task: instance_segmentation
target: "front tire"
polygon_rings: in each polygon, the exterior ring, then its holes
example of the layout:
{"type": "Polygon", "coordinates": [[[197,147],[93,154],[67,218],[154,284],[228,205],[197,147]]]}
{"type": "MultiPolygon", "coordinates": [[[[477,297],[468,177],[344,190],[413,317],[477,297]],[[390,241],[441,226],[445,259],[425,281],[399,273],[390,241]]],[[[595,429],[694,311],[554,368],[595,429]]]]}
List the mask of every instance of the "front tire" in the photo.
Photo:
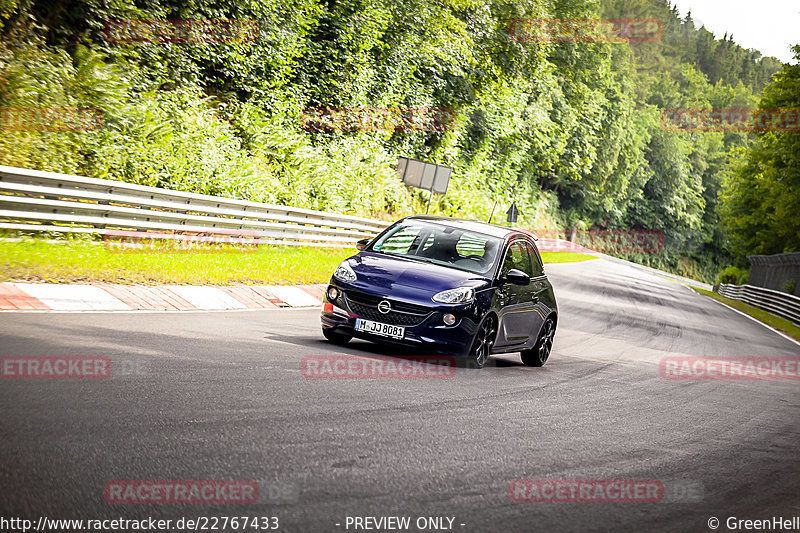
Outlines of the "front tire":
{"type": "Polygon", "coordinates": [[[322,331],[323,334],[327,340],[334,344],[343,346],[347,344],[352,338],[353,336],[337,332],[332,328],[323,328],[322,331]]]}
{"type": "Polygon", "coordinates": [[[546,321],[541,330],[536,344],[532,349],[522,351],[521,356],[522,362],[527,366],[539,367],[543,366],[549,357],[552,347],[555,331],[555,320],[550,316],[546,321]]]}
{"type": "Polygon", "coordinates": [[[489,358],[497,336],[497,323],[494,315],[488,315],[481,323],[475,336],[468,360],[471,366],[479,369],[484,367],[489,358]]]}

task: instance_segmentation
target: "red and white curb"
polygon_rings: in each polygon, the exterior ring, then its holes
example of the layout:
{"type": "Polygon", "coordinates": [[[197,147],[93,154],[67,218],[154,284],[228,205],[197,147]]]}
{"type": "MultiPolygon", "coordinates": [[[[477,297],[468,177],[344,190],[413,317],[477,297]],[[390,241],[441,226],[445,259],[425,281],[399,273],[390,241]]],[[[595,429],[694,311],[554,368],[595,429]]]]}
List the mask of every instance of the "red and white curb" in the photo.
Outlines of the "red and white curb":
{"type": "Polygon", "coordinates": [[[321,305],[326,284],[288,286],[250,285],[228,286],[188,286],[178,285],[144,286],[107,284],[69,285],[38,283],[0,283],[0,311],[34,310],[47,311],[128,311],[141,310],[160,311],[274,309],[281,308],[314,307],[321,305]]]}

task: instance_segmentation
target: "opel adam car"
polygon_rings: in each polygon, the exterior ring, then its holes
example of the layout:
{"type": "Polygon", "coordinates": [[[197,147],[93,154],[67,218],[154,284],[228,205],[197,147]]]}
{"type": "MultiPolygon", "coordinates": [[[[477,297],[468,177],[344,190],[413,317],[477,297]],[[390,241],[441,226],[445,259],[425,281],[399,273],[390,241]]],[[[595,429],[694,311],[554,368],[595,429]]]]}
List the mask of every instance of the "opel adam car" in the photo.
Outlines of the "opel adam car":
{"type": "Polygon", "coordinates": [[[343,261],[336,269],[326,290],[321,317],[323,335],[332,343],[345,344],[355,337],[379,343],[401,344],[409,347],[412,354],[449,354],[468,358],[473,366],[483,367],[492,353],[520,352],[523,364],[542,367],[551,352],[558,316],[555,296],[544,269],[533,235],[523,231],[484,223],[432,216],[411,216],[396,222],[371,241],[358,241],[359,253],[343,261]]]}

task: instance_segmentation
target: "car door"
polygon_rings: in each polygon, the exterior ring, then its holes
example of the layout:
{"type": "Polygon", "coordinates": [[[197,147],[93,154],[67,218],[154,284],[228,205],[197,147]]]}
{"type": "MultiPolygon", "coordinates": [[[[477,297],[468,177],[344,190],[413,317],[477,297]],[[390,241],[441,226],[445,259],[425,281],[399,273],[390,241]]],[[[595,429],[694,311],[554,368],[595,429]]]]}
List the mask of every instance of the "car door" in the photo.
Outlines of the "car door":
{"type": "MultiPolygon", "coordinates": [[[[509,283],[504,283],[498,288],[499,326],[499,333],[496,343],[497,348],[528,344],[532,336],[538,332],[541,321],[535,296],[536,292],[532,285],[517,285],[509,283]]],[[[501,277],[512,269],[517,269],[529,275],[533,274],[531,257],[524,239],[518,239],[509,243],[500,273],[501,277]]]]}
{"type": "Polygon", "coordinates": [[[545,274],[541,259],[533,244],[526,240],[524,245],[528,252],[531,264],[531,283],[526,287],[527,291],[525,298],[530,300],[533,304],[535,313],[531,314],[531,329],[529,347],[532,347],[537,337],[545,317],[549,314],[551,310],[548,306],[548,291],[550,288],[550,284],[545,274]]]}

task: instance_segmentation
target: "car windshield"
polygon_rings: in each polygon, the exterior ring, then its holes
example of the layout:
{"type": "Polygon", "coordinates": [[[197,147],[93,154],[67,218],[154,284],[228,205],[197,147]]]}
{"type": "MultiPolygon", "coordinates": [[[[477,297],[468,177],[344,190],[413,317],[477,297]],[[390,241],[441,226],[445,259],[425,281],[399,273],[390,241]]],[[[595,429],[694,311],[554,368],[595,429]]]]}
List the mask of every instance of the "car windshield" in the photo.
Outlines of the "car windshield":
{"type": "Polygon", "coordinates": [[[494,264],[501,244],[501,239],[486,235],[437,224],[417,221],[406,221],[396,225],[373,244],[372,250],[378,252],[439,264],[481,274],[488,274],[494,264]]]}

